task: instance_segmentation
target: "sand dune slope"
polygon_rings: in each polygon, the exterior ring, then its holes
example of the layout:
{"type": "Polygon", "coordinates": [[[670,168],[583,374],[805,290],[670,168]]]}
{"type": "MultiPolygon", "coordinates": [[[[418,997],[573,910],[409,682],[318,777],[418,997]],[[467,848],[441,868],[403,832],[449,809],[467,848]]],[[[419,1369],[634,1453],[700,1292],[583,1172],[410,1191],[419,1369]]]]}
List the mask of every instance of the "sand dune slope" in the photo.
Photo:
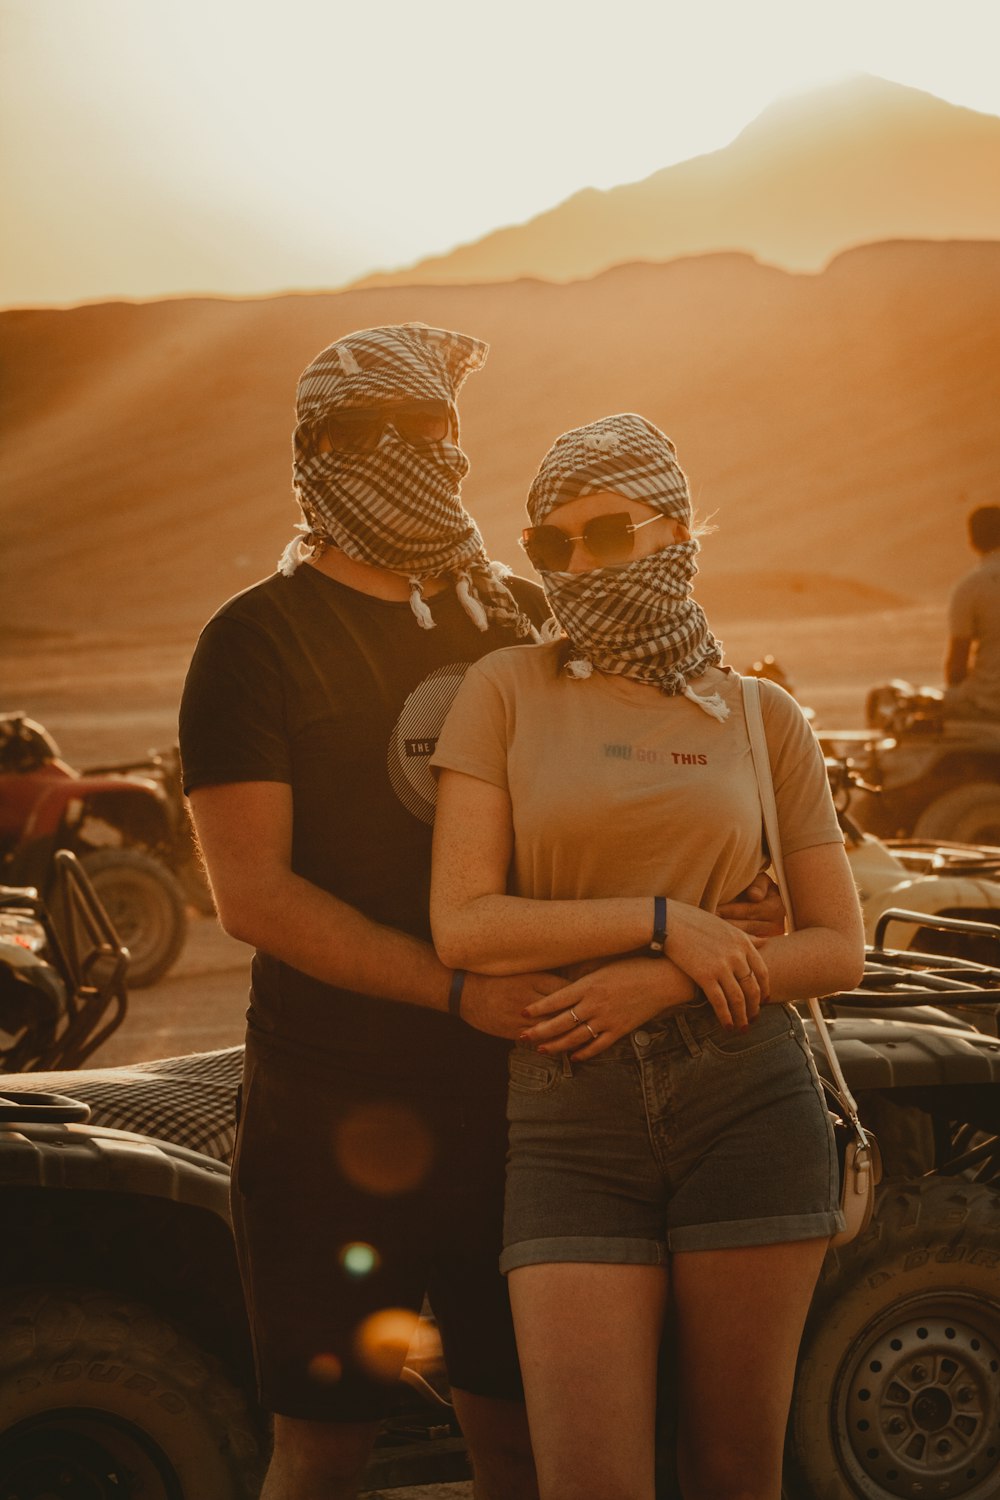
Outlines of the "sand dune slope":
{"type": "Polygon", "coordinates": [[[706,542],[703,592],[722,616],[860,613],[943,599],[952,577],[970,564],[960,523],[970,505],[997,498],[995,428],[1000,395],[1000,244],[894,243],[848,252],[817,277],[783,273],[736,254],[616,268],[589,282],[390,289],[245,301],[185,300],[0,315],[4,360],[0,622],[11,641],[62,632],[189,636],[223,598],[270,570],[296,519],[288,462],[292,393],[298,371],[323,343],[354,327],[410,319],[460,327],[492,341],[491,359],[463,395],[463,440],[474,461],[465,493],[495,554],[517,564],[523,490],[539,457],[559,430],[614,409],[641,409],[675,438],[702,512],[713,514],[719,530],[706,542]]]}

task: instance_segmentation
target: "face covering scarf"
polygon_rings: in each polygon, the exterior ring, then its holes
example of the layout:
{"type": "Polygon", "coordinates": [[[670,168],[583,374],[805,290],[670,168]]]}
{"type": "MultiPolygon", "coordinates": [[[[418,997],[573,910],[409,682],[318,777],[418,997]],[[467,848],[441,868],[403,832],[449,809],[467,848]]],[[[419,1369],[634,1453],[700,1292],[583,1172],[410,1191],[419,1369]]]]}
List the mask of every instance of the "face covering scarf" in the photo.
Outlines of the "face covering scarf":
{"type": "Polygon", "coordinates": [[[296,404],[298,422],[293,442],[293,481],[304,519],[279,561],[279,572],[289,575],[319,548],[332,544],[354,559],[408,578],[411,610],[422,629],[434,628],[433,616],[422,592],[428,578],[450,577],[465,611],[481,631],[493,623],[509,625],[518,637],[538,637],[504,581],[512,570],[489,560],[478,527],[460,502],[460,486],[470,463],[460,447],[455,398],[467,375],[483,365],[489,348],[482,340],[416,323],[358,331],[332,344],[313,361],[300,378],[296,404]],[[387,402],[429,400],[445,401],[452,412],[448,439],[413,447],[401,438],[389,422],[373,452],[317,452],[312,432],[329,411],[376,407],[387,402]]]}
{"type": "MultiPolygon", "coordinates": [[[[668,696],[683,695],[711,716],[724,721],[730,711],[719,693],[699,694],[689,684],[709,667],[722,662],[722,651],[700,606],[690,597],[699,545],[695,539],[674,544],[622,566],[597,568],[585,573],[541,572],[542,582],[552,613],[571,645],[564,668],[570,676],[582,678],[597,670],[652,684],[668,696]]],[[[677,463],[672,444],[658,428],[636,414],[619,414],[562,435],[545,456],[529,493],[528,510],[532,524],[539,525],[555,507],[581,495],[606,491],[640,501],[690,526],[691,506],[686,477],[677,463]]]]}

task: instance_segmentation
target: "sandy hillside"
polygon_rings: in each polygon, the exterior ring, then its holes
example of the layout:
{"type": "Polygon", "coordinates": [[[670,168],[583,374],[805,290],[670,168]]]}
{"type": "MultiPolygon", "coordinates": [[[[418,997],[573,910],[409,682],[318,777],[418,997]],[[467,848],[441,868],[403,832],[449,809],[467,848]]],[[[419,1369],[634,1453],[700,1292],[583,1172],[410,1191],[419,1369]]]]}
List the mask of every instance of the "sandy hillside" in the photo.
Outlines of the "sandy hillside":
{"type": "Polygon", "coordinates": [[[1000,395],[1000,245],[898,243],[850,251],[819,276],[792,275],[735,254],[616,269],[588,282],[388,290],[245,301],[185,300],[0,314],[5,363],[0,488],[4,541],[0,595],[4,699],[50,719],[72,754],[128,753],[171,735],[177,687],[198,626],[222,599],[271,570],[297,516],[288,481],[291,399],[297,372],[323,343],[354,327],[413,318],[462,328],[491,340],[491,360],[463,392],[463,441],[474,461],[465,493],[494,554],[518,564],[523,490],[537,460],[558,431],[613,409],[641,409],[674,436],[700,507],[719,527],[706,543],[699,591],[735,662],[775,649],[811,700],[845,714],[873,676],[937,674],[943,606],[951,580],[970,564],[961,523],[971,505],[996,498],[995,415],[1000,395]]]}

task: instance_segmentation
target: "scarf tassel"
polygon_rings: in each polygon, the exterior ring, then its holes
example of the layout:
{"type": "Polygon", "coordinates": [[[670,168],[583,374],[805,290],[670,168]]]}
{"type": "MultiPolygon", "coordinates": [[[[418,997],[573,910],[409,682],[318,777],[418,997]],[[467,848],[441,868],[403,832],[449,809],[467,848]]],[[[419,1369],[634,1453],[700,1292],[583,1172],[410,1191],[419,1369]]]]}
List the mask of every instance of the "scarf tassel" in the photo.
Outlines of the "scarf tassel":
{"type": "Polygon", "coordinates": [[[435,628],[435,622],[430,610],[423,597],[420,580],[412,577],[408,580],[410,589],[409,601],[411,610],[421,628],[427,630],[435,628]]]}
{"type": "Polygon", "coordinates": [[[728,718],[730,713],[729,706],[721,696],[716,693],[700,695],[688,684],[684,690],[683,695],[689,699],[710,716],[721,722],[728,718]]]}
{"type": "MultiPolygon", "coordinates": [[[[315,548],[300,534],[292,538],[286,546],[280,556],[277,565],[277,571],[287,577],[292,576],[299,566],[313,555],[315,548]]],[[[308,531],[309,527],[301,526],[298,531],[308,531]]]]}
{"type": "Polygon", "coordinates": [[[456,594],[464,610],[479,630],[483,632],[487,631],[489,623],[486,611],[473,589],[470,575],[467,571],[463,570],[456,575],[456,594]]]}

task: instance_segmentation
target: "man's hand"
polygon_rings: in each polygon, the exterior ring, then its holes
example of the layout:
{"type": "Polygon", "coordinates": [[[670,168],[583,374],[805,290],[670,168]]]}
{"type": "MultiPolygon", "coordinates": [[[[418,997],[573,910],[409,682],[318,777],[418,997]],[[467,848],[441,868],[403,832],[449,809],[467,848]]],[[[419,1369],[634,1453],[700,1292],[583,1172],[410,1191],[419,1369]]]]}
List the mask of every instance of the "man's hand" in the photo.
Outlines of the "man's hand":
{"type": "Polygon", "coordinates": [[[468,972],[462,992],[460,1012],[463,1020],[478,1030],[511,1040],[516,1039],[524,1029],[524,1010],[528,1005],[565,987],[568,981],[552,973],[540,972],[510,976],[486,976],[468,972]]]}
{"type": "Polygon", "coordinates": [[[734,901],[719,906],[718,915],[751,938],[779,937],[785,934],[785,910],[778,887],[763,871],[751,883],[734,901]]]}

